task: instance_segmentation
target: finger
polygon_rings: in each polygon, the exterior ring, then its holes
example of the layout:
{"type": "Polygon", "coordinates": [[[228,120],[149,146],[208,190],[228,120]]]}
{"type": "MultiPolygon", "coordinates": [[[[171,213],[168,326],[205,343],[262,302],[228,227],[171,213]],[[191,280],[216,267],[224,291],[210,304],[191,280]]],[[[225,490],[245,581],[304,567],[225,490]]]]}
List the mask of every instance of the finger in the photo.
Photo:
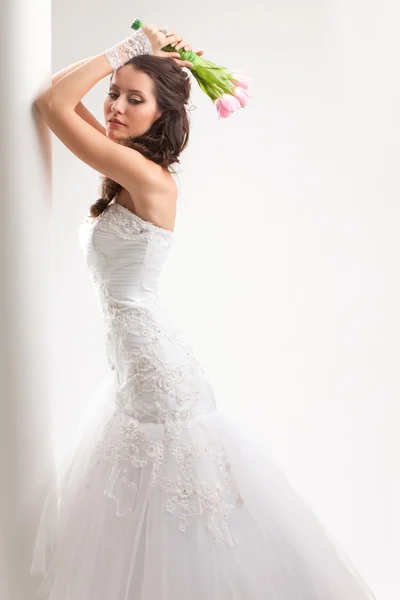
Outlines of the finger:
{"type": "Polygon", "coordinates": [[[177,35],[175,33],[171,34],[170,33],[166,34],[162,32],[159,32],[159,35],[162,42],[164,42],[164,45],[168,45],[168,44],[172,45],[172,43],[175,43],[177,39],[177,35]]]}
{"type": "Polygon", "coordinates": [[[191,49],[191,46],[185,42],[183,38],[175,45],[176,50],[178,50],[184,47],[185,47],[185,50],[190,49],[191,49]]]}
{"type": "Polygon", "coordinates": [[[178,53],[165,51],[160,51],[159,57],[166,58],[174,60],[178,64],[179,64],[186,61],[183,61],[181,55],[178,53]]]}
{"type": "Polygon", "coordinates": [[[189,44],[182,39],[176,46],[177,51],[178,50],[182,48],[184,48],[185,51],[190,51],[193,49],[191,45],[192,44],[189,44]]]}
{"type": "Polygon", "coordinates": [[[176,52],[161,51],[160,54],[160,56],[176,60],[177,59],[178,59],[182,60],[180,54],[176,52]]]}
{"type": "Polygon", "coordinates": [[[175,59],[174,59],[179,66],[183,67],[192,68],[193,66],[193,65],[190,61],[186,61],[175,59]]]}
{"type": "Polygon", "coordinates": [[[170,41],[168,38],[168,40],[169,44],[174,47],[184,38],[181,35],[177,34],[175,34],[170,41]]]}

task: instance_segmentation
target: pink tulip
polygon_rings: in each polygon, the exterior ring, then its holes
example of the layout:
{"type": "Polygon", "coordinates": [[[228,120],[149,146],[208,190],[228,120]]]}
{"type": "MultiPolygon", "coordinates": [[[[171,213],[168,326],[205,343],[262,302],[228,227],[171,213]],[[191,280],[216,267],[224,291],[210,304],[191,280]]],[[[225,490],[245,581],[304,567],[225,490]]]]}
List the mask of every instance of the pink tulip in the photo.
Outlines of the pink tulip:
{"type": "Polygon", "coordinates": [[[234,95],[223,93],[215,102],[215,103],[219,119],[228,117],[239,108],[242,106],[239,101],[234,95]]]}
{"type": "Polygon", "coordinates": [[[232,70],[231,72],[230,70],[231,79],[231,83],[246,90],[246,91],[250,90],[252,80],[253,79],[243,72],[238,70],[232,70]]]}
{"type": "Polygon", "coordinates": [[[242,88],[240,87],[235,87],[233,91],[233,95],[239,100],[241,107],[245,107],[252,96],[242,88]]]}
{"type": "MultiPolygon", "coordinates": [[[[191,62],[192,66],[190,70],[201,88],[212,101],[217,109],[218,118],[227,118],[239,108],[245,107],[251,97],[250,92],[252,78],[246,73],[238,69],[228,70],[225,66],[218,65],[197,55],[192,51],[186,51],[180,48],[179,53],[182,60],[191,62]]],[[[143,22],[137,18],[130,27],[136,31],[145,26],[143,22]]],[[[176,48],[174,48],[168,44],[163,50],[169,52],[176,52],[176,48]]]]}

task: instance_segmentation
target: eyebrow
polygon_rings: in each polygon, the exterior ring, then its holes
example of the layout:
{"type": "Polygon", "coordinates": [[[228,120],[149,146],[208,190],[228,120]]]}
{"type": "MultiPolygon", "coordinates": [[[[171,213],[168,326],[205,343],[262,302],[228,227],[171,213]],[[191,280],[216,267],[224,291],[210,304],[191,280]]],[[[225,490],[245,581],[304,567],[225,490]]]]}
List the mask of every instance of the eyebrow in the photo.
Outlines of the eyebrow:
{"type": "MultiPolygon", "coordinates": [[[[145,96],[146,94],[140,90],[130,89],[127,91],[130,92],[139,93],[145,96]]],[[[110,88],[113,87],[117,87],[115,88],[120,89],[118,85],[114,83],[110,83],[110,88]]]]}

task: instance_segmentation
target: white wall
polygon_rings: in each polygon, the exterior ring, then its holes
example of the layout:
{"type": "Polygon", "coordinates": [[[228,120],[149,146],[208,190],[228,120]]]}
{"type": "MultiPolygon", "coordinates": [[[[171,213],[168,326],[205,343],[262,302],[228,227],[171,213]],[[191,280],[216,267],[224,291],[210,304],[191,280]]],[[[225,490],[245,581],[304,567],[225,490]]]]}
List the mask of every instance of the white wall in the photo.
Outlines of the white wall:
{"type": "Polygon", "coordinates": [[[0,598],[6,600],[26,600],[33,597],[37,584],[29,574],[31,554],[37,523],[44,499],[45,489],[54,473],[54,442],[51,438],[52,405],[48,392],[51,292],[49,278],[49,252],[51,228],[51,139],[34,106],[34,100],[44,85],[50,85],[51,65],[51,3],[45,0],[33,3],[5,0],[1,5],[0,34],[1,73],[0,96],[0,176],[2,196],[0,226],[1,249],[0,254],[0,340],[0,598]]]}
{"type": "MultiPolygon", "coordinates": [[[[215,63],[247,71],[254,79],[253,99],[247,108],[220,122],[210,100],[201,92],[193,78],[192,136],[178,172],[181,188],[174,244],[163,275],[163,299],[180,317],[212,381],[221,410],[240,417],[254,430],[345,548],[380,600],[396,600],[400,591],[396,568],[400,558],[399,359],[400,305],[398,224],[400,216],[398,176],[399,142],[398,82],[399,10],[395,2],[250,2],[243,4],[203,2],[194,19],[177,3],[137,3],[133,9],[123,2],[99,6],[99,2],[60,2],[53,2],[53,72],[79,60],[101,52],[127,36],[134,18],[174,28],[215,63]]],[[[92,391],[107,372],[100,314],[78,244],[78,228],[98,194],[101,175],[82,163],[54,137],[53,358],[53,398],[56,415],[57,454],[61,457],[92,391]]],[[[84,102],[100,121],[108,77],[89,93],[84,102]]]]}

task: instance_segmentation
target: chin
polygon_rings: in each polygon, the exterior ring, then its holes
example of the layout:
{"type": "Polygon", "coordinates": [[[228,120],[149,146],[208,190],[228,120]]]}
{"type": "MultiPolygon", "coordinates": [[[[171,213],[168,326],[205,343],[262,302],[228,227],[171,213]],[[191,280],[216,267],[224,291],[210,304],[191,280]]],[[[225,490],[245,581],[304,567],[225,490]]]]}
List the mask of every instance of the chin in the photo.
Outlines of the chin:
{"type": "Polygon", "coordinates": [[[116,139],[126,139],[130,135],[125,132],[110,128],[108,131],[108,137],[116,139]]]}

